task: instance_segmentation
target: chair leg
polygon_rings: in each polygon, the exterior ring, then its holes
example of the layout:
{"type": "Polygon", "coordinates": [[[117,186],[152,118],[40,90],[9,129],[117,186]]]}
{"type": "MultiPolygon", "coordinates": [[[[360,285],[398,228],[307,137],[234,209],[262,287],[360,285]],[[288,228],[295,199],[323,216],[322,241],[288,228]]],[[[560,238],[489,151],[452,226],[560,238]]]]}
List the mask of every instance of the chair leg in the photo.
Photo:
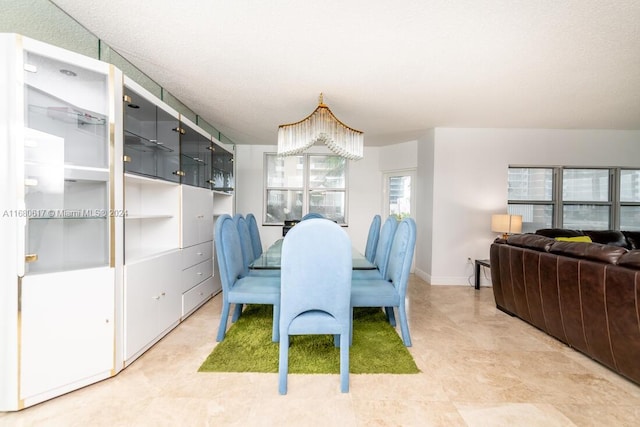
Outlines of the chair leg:
{"type": "Polygon", "coordinates": [[[232,323],[235,323],[241,315],[243,308],[243,304],[236,304],[235,307],[232,319],[232,323]]]}
{"type": "Polygon", "coordinates": [[[387,318],[387,319],[391,326],[395,327],[396,325],[396,321],[394,312],[393,307],[386,307],[384,308],[387,318]]]}
{"type": "Polygon", "coordinates": [[[287,394],[287,386],[288,364],[289,339],[289,335],[286,334],[280,337],[279,352],[279,394],[283,395],[287,394]]]}
{"type": "Polygon", "coordinates": [[[350,347],[353,343],[353,319],[354,307],[352,306],[350,307],[349,324],[349,345],[350,347]]]}
{"type": "Polygon", "coordinates": [[[280,338],[279,321],[279,315],[280,309],[279,305],[275,304],[274,303],[273,309],[273,313],[272,334],[272,342],[279,342],[280,338]]]}
{"type": "Polygon", "coordinates": [[[347,330],[340,334],[340,376],[341,392],[345,393],[349,392],[349,353],[350,349],[348,343],[350,334],[347,330]]]}
{"type": "Polygon", "coordinates": [[[403,342],[406,347],[411,347],[412,344],[411,341],[408,325],[406,310],[404,303],[402,301],[398,307],[399,317],[403,342]]]}
{"type": "Polygon", "coordinates": [[[217,342],[221,342],[224,338],[225,337],[227,321],[229,313],[230,305],[228,302],[223,302],[223,307],[218,331],[217,338],[216,337],[217,342]]]}

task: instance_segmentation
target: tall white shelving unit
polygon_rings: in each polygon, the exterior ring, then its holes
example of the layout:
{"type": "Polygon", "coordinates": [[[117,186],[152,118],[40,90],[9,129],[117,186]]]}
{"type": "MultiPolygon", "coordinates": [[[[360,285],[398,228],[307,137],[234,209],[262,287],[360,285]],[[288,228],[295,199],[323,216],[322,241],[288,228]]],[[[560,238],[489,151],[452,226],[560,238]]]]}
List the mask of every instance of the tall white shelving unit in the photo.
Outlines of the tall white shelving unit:
{"type": "Polygon", "coordinates": [[[1,278],[0,289],[0,410],[18,410],[116,374],[119,361],[116,348],[120,341],[121,308],[117,302],[121,297],[122,241],[122,166],[118,160],[122,155],[122,112],[120,104],[122,73],[108,64],[14,34],[0,34],[0,48],[4,62],[0,75],[0,92],[6,94],[1,101],[0,128],[6,143],[1,146],[2,191],[0,197],[2,208],[1,233],[4,239],[0,261],[1,278]]]}
{"type": "Polygon", "coordinates": [[[0,146],[0,233],[3,237],[0,261],[0,411],[19,410],[117,374],[221,289],[214,270],[213,226],[216,215],[233,212],[233,153],[210,135],[124,75],[112,65],[13,34],[0,34],[0,53],[5,60],[0,69],[0,93],[6,94],[0,102],[0,136],[9,143],[0,146]]]}

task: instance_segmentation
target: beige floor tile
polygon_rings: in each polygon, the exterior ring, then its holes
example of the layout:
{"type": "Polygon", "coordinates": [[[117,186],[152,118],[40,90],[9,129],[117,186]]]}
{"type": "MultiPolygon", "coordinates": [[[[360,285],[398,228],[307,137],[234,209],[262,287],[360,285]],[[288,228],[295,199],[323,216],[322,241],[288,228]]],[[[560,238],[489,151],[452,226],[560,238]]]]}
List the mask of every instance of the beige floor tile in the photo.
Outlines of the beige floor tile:
{"type": "Polygon", "coordinates": [[[198,373],[197,369],[214,347],[220,317],[221,295],[216,296],[138,359],[115,377],[15,413],[0,413],[0,426],[99,426],[325,426],[329,425],[352,426],[600,426],[604,425],[635,426],[640,418],[640,387],[520,320],[497,310],[490,287],[477,291],[469,286],[432,286],[412,276],[408,296],[408,315],[413,344],[409,349],[422,373],[409,375],[350,375],[350,393],[340,393],[338,375],[288,375],[288,395],[279,396],[277,374],[243,373],[198,373]]]}

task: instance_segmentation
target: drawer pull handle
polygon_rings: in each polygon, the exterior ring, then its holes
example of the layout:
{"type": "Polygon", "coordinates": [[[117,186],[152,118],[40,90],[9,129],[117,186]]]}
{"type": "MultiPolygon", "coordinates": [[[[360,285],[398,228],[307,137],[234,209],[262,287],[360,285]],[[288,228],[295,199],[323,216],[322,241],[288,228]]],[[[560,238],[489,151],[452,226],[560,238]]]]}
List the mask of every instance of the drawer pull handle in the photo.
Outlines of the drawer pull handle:
{"type": "Polygon", "coordinates": [[[203,273],[201,272],[197,272],[197,275],[201,276],[203,273]]]}
{"type": "Polygon", "coordinates": [[[202,252],[198,252],[197,255],[199,256],[203,256],[203,253],[202,252]]]}

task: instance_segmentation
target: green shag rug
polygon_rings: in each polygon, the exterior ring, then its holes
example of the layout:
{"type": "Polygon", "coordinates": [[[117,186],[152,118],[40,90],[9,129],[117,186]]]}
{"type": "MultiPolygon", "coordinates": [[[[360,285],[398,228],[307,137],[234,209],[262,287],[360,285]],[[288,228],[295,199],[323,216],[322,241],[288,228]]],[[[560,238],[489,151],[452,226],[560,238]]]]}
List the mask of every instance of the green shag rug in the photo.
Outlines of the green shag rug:
{"type": "MultiPolygon", "coordinates": [[[[272,305],[248,305],[237,322],[230,327],[223,341],[218,344],[200,367],[198,372],[261,372],[278,373],[279,343],[272,343],[272,305]]],[[[350,352],[350,374],[376,373],[407,374],[420,372],[400,337],[387,321],[384,312],[379,308],[355,308],[353,328],[354,337],[350,352]]],[[[334,346],[333,336],[329,335],[290,336],[289,373],[339,373],[339,348],[334,346]]]]}

